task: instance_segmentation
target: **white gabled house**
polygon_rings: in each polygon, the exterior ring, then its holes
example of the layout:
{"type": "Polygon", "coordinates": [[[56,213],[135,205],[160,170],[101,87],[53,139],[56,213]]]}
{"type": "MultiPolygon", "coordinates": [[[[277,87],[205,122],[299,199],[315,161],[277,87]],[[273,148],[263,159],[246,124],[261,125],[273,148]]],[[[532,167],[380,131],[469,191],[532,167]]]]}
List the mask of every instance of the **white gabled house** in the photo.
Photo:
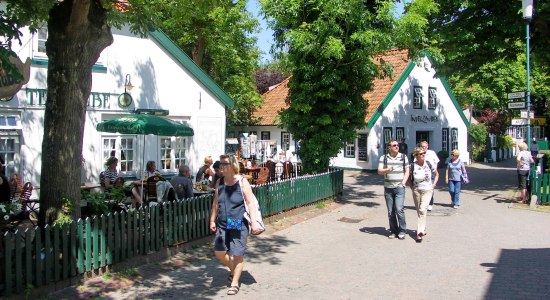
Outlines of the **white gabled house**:
{"type": "MultiPolygon", "coordinates": [[[[399,140],[404,137],[410,154],[418,143],[425,140],[429,142],[431,149],[437,152],[443,150],[449,152],[453,149],[459,149],[463,161],[468,162],[467,141],[469,123],[463,113],[448,84],[443,78],[436,76],[436,72],[428,54],[416,62],[408,58],[406,50],[393,50],[376,57],[377,60],[383,60],[393,66],[393,78],[375,79],[372,91],[366,93],[362,96],[368,103],[365,120],[367,127],[357,131],[358,137],[331,160],[331,165],[345,169],[362,170],[375,170],[378,166],[378,159],[386,150],[385,144],[392,138],[399,140]]],[[[258,125],[247,127],[247,131],[254,132],[263,137],[276,140],[278,151],[289,149],[294,152],[296,144],[291,134],[277,127],[277,112],[287,107],[288,87],[288,78],[263,95],[265,104],[255,112],[254,117],[261,119],[258,125]]],[[[229,134],[238,134],[237,131],[229,134]]]]}
{"type": "MultiPolygon", "coordinates": [[[[161,31],[151,29],[146,37],[141,37],[124,28],[120,30],[112,29],[114,43],[104,50],[93,68],[93,83],[87,111],[82,154],[83,160],[82,182],[98,182],[98,175],[103,170],[106,159],[111,155],[118,157],[121,176],[135,177],[147,160],[154,160],[163,175],[176,175],[179,164],[189,164],[194,175],[206,155],[216,157],[224,153],[226,122],[225,110],[234,106],[234,101],[173,42],[161,31]],[[136,112],[162,115],[193,128],[195,135],[187,137],[121,135],[96,131],[96,125],[102,121],[136,112]],[[133,87],[130,91],[125,88],[130,81],[133,87]],[[125,92],[129,93],[132,99],[121,95],[125,92]]],[[[48,59],[45,53],[46,30],[42,29],[33,34],[23,29],[22,46],[14,50],[23,62],[28,58],[32,61],[29,81],[13,97],[0,100],[0,153],[6,161],[7,175],[14,172],[20,173],[24,182],[29,181],[36,186],[40,181],[44,113],[46,101],[48,59]]]]}

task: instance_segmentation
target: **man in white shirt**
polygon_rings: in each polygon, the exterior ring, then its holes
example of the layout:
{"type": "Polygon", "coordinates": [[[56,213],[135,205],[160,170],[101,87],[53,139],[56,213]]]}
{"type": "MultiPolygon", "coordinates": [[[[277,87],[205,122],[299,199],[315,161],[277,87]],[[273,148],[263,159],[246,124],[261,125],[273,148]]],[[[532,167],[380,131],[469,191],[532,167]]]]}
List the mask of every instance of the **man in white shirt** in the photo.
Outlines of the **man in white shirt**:
{"type": "MultiPolygon", "coordinates": [[[[431,163],[433,167],[433,168],[437,168],[439,161],[440,161],[436,153],[432,150],[428,150],[429,145],[427,141],[423,141],[420,143],[420,147],[426,152],[425,157],[425,159],[431,163]]],[[[433,207],[434,199],[433,194],[427,210],[431,211],[433,207]]],[[[434,179],[432,174],[432,180],[434,179]]]]}

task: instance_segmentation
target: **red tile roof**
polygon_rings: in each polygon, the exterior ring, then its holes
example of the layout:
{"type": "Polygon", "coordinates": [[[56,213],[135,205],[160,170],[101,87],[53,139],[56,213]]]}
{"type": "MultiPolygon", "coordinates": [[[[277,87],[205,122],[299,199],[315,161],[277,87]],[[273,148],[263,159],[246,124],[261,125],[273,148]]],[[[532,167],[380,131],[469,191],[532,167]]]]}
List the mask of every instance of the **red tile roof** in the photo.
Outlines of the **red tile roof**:
{"type": "MultiPolygon", "coordinates": [[[[393,75],[391,79],[389,76],[382,78],[376,78],[373,82],[373,87],[372,91],[366,92],[362,97],[370,103],[366,110],[365,122],[368,122],[398,79],[411,61],[408,57],[408,50],[396,50],[391,50],[384,54],[375,56],[376,61],[384,60],[387,63],[393,66],[393,75]]],[[[288,107],[287,103],[287,99],[289,95],[289,90],[288,85],[289,77],[269,91],[262,95],[264,99],[264,103],[253,115],[253,117],[259,119],[258,125],[278,125],[278,111],[288,107]]]]}

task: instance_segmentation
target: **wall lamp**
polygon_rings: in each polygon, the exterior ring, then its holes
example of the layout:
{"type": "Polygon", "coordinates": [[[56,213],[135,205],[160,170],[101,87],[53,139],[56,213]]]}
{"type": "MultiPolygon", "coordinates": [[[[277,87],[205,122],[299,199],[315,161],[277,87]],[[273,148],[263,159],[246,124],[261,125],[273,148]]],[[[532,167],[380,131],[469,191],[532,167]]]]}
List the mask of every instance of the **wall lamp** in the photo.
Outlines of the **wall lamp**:
{"type": "Polygon", "coordinates": [[[127,74],[125,78],[124,91],[124,93],[119,95],[118,99],[118,103],[120,107],[124,108],[129,107],[133,100],[132,97],[128,92],[134,87],[131,83],[131,78],[130,74],[127,74]]]}

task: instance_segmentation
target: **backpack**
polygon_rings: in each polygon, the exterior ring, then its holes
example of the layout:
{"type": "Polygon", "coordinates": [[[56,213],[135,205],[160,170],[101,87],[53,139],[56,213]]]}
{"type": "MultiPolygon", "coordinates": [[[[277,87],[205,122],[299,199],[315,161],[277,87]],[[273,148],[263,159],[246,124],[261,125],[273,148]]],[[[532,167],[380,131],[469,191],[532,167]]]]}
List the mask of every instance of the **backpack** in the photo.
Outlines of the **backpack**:
{"type": "MultiPolygon", "coordinates": [[[[401,154],[401,158],[403,163],[403,173],[407,172],[406,171],[405,166],[406,166],[405,159],[405,154],[401,153],[399,154],[401,154]]],[[[387,156],[389,154],[386,154],[385,156],[384,154],[383,165],[384,163],[384,168],[387,168],[387,156]]]]}
{"type": "MultiPolygon", "coordinates": [[[[410,166],[410,173],[409,177],[411,184],[414,184],[414,161],[411,161],[410,166]]],[[[433,168],[431,163],[427,160],[425,160],[429,168],[431,173],[433,173],[433,168]]]]}

